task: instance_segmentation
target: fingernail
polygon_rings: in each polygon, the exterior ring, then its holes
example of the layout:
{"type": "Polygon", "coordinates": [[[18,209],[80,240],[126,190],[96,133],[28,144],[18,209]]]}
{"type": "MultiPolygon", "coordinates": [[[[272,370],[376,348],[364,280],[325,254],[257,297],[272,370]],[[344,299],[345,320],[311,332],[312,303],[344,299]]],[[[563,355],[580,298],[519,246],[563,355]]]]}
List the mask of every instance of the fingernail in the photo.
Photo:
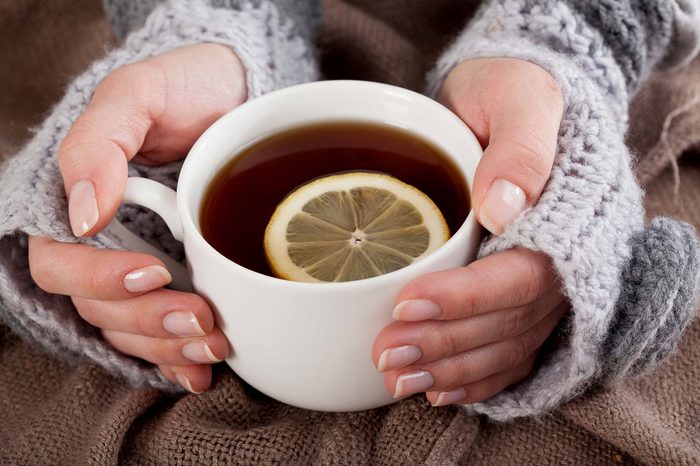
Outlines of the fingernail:
{"type": "Polygon", "coordinates": [[[184,375],[177,373],[175,375],[176,379],[181,386],[192,393],[196,394],[200,394],[203,392],[194,390],[189,379],[189,378],[184,375]]]}
{"type": "Polygon", "coordinates": [[[439,393],[438,397],[436,401],[432,406],[443,406],[455,403],[465,398],[466,396],[466,392],[464,388],[459,388],[451,391],[439,393]]]}
{"type": "Polygon", "coordinates": [[[419,347],[412,345],[406,345],[389,349],[382,352],[377,365],[377,369],[380,373],[388,370],[400,368],[417,361],[422,357],[422,352],[419,347]]]}
{"type": "Polygon", "coordinates": [[[439,305],[429,300],[417,299],[411,299],[400,302],[394,309],[392,315],[395,320],[412,321],[420,321],[438,317],[442,311],[439,305]]]}
{"type": "Polygon", "coordinates": [[[204,336],[206,334],[200,325],[195,315],[191,312],[186,312],[176,311],[168,314],[163,318],[162,324],[165,330],[177,336],[183,337],[200,336],[204,336]]]}
{"type": "Polygon", "coordinates": [[[184,357],[194,362],[205,363],[220,362],[221,360],[214,355],[205,341],[199,340],[189,342],[182,347],[182,353],[184,357]]]}
{"type": "Polygon", "coordinates": [[[394,398],[399,398],[428,390],[434,384],[434,380],[431,374],[426,371],[419,371],[403,374],[398,377],[395,388],[394,398]]]}
{"type": "Polygon", "coordinates": [[[94,184],[89,180],[81,180],[72,185],[70,192],[68,205],[70,225],[74,235],[80,237],[82,236],[95,226],[99,219],[99,213],[94,184]]]}
{"type": "Polygon", "coordinates": [[[479,213],[479,217],[482,225],[494,234],[499,235],[503,232],[506,226],[513,222],[518,215],[526,208],[526,197],[524,191],[513,183],[504,179],[496,179],[487,192],[482,202],[479,213]]]}
{"type": "Polygon", "coordinates": [[[161,287],[171,282],[172,278],[169,272],[164,267],[157,265],[150,266],[134,270],[126,275],[123,281],[126,289],[131,292],[143,292],[153,290],[161,287]]]}

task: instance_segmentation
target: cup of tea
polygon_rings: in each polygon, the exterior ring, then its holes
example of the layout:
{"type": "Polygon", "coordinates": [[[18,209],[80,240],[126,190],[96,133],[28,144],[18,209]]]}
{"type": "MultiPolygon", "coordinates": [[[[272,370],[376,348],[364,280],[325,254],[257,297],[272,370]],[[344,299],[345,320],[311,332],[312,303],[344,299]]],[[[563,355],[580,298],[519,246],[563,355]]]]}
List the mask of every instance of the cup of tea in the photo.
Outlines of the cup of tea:
{"type": "MultiPolygon", "coordinates": [[[[216,121],[193,145],[182,167],[176,192],[149,179],[129,178],[123,202],[145,206],[163,217],[177,240],[183,241],[192,288],[212,305],[218,325],[233,346],[231,356],[225,360],[240,377],[262,393],[293,406],[322,411],[354,411],[379,407],[396,401],[385,389],[382,375],[376,371],[369,352],[379,331],[392,322],[392,312],[400,290],[411,280],[428,273],[464,265],[473,260],[482,233],[469,204],[470,189],[482,150],[474,135],[460,119],[440,104],[418,93],[384,84],[356,81],[323,81],[286,88],[247,102],[216,121]],[[281,279],[273,275],[262,243],[266,228],[277,206],[297,187],[321,176],[355,171],[385,173],[424,192],[439,208],[449,229],[449,239],[432,253],[400,269],[360,280],[314,283],[281,279]]],[[[127,247],[157,253],[132,237],[126,239],[127,247]]],[[[177,267],[171,259],[167,264],[172,273],[177,267]]]]}

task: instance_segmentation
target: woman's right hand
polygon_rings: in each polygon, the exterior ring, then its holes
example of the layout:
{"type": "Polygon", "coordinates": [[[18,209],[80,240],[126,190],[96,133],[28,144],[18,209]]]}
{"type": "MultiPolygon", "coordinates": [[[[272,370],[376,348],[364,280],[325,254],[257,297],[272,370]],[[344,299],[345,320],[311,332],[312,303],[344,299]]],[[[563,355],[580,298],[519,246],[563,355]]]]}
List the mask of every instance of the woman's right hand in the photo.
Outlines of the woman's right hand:
{"type": "MultiPolygon", "coordinates": [[[[128,162],[156,165],[183,158],[200,134],[220,116],[242,103],[246,97],[245,69],[230,47],[206,43],[181,48],[117,69],[98,86],[85,112],[74,122],[59,150],[58,161],[68,199],[71,228],[76,236],[92,235],[105,228],[114,216],[121,202],[126,183],[128,162]]],[[[30,237],[29,242],[29,264],[33,279],[46,292],[70,296],[81,317],[101,330],[105,339],[119,351],[156,364],[167,378],[198,394],[211,384],[211,364],[223,360],[231,351],[222,331],[216,328],[212,310],[200,296],[162,288],[172,280],[161,261],[151,256],[132,252],[103,250],[80,244],[67,244],[41,237],[30,237]]]]}

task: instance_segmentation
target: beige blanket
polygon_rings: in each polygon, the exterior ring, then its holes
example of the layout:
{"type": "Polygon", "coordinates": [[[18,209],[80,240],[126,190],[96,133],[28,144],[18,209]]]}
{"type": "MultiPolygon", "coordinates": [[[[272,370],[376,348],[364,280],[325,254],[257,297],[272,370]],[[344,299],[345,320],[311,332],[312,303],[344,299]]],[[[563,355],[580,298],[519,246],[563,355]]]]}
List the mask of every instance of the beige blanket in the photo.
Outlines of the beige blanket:
{"type": "MultiPolygon", "coordinates": [[[[266,398],[240,381],[225,365],[216,368],[213,388],[202,395],[170,398],[154,390],[134,390],[90,364],[74,367],[42,354],[0,326],[0,464],[264,464],[574,464],[631,464],[700,465],[700,321],[696,321],[686,332],[678,354],[645,380],[629,382],[611,391],[589,393],[541,419],[526,419],[508,424],[494,424],[477,417],[468,417],[456,407],[431,408],[421,395],[382,409],[352,414],[316,413],[293,408],[266,398]]],[[[97,0],[0,0],[0,154],[9,155],[29,134],[27,127],[37,122],[61,92],[62,86],[113,41],[97,0]]],[[[321,40],[324,70],[329,77],[372,79],[420,90],[424,74],[434,57],[472,10],[473,2],[445,0],[349,0],[344,2],[329,0],[321,40]]],[[[649,215],[663,213],[700,225],[700,59],[684,71],[653,78],[634,103],[630,142],[639,152],[638,174],[648,193],[649,215]]]]}

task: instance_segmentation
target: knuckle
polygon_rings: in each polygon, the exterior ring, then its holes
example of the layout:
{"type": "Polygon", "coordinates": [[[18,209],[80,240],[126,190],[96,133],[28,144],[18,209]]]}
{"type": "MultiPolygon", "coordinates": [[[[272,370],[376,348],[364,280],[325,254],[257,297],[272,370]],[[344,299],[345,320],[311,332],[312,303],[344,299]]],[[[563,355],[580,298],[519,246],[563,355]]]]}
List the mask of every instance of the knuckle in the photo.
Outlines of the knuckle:
{"type": "Polygon", "coordinates": [[[533,336],[528,333],[525,333],[513,339],[507,351],[506,362],[507,367],[513,367],[519,364],[532,354],[535,348],[535,340],[533,336]]]}
{"type": "Polygon", "coordinates": [[[446,367],[446,373],[450,374],[440,383],[446,387],[453,387],[463,385],[469,382],[472,374],[469,363],[462,358],[450,358],[446,367]]]}
{"type": "Polygon", "coordinates": [[[514,158],[515,169],[517,173],[521,174],[524,179],[531,179],[541,181],[546,180],[549,176],[551,167],[550,158],[550,150],[537,135],[533,135],[532,142],[510,141],[513,147],[514,152],[520,155],[514,158]]]}
{"type": "Polygon", "coordinates": [[[152,362],[157,361],[164,362],[168,361],[172,362],[181,359],[181,354],[178,347],[172,339],[162,338],[154,338],[150,347],[146,358],[152,360],[152,362]]]}
{"type": "Polygon", "coordinates": [[[143,104],[147,106],[164,95],[167,79],[167,73],[157,60],[147,60],[149,59],[125,65],[114,72],[107,78],[110,78],[109,85],[116,87],[124,94],[128,96],[131,101],[143,104]]]}
{"type": "Polygon", "coordinates": [[[132,84],[132,80],[138,82],[139,71],[143,66],[143,62],[136,62],[123,65],[114,70],[102,80],[102,81],[97,87],[97,91],[108,89],[117,86],[123,86],[132,84]]]}
{"type": "Polygon", "coordinates": [[[451,330],[449,325],[434,325],[433,327],[429,332],[429,337],[426,341],[432,341],[437,343],[435,348],[438,358],[453,355],[459,352],[462,345],[461,340],[461,336],[458,332],[451,330]]]}
{"type": "Polygon", "coordinates": [[[132,320],[131,323],[136,331],[144,335],[154,335],[161,332],[158,331],[162,329],[162,324],[158,322],[154,317],[154,313],[152,307],[139,307],[138,310],[134,310],[130,315],[132,320]]]}
{"type": "Polygon", "coordinates": [[[474,293],[467,291],[457,289],[452,292],[453,296],[451,296],[450,302],[454,304],[451,306],[453,310],[452,314],[456,317],[468,317],[476,315],[478,311],[478,299],[474,293]]]}
{"type": "Polygon", "coordinates": [[[474,288],[474,284],[478,282],[478,274],[471,266],[460,269],[459,282],[456,286],[447,287],[445,291],[447,308],[445,312],[448,318],[461,317],[469,317],[478,313],[479,302],[479,298],[474,288]]]}
{"type": "Polygon", "coordinates": [[[156,344],[157,350],[156,354],[158,358],[164,361],[171,361],[176,359],[180,356],[180,352],[178,347],[174,343],[171,339],[167,338],[156,338],[156,344]]]}
{"type": "Polygon", "coordinates": [[[100,251],[95,249],[88,251],[88,257],[86,257],[86,263],[91,264],[95,264],[89,271],[87,283],[90,292],[95,296],[108,296],[112,294],[116,287],[112,269],[109,267],[100,266],[105,262],[100,260],[100,251]]]}
{"type": "Polygon", "coordinates": [[[500,318],[501,322],[499,327],[501,329],[499,337],[499,341],[519,334],[525,324],[523,312],[519,309],[515,309],[502,312],[500,318]]]}
{"type": "Polygon", "coordinates": [[[167,79],[167,73],[157,60],[146,59],[141,61],[124,65],[116,69],[105,78],[96,89],[95,95],[104,94],[115,94],[120,96],[120,100],[137,104],[137,108],[149,108],[151,104],[157,101],[163,101],[167,79]]]}

